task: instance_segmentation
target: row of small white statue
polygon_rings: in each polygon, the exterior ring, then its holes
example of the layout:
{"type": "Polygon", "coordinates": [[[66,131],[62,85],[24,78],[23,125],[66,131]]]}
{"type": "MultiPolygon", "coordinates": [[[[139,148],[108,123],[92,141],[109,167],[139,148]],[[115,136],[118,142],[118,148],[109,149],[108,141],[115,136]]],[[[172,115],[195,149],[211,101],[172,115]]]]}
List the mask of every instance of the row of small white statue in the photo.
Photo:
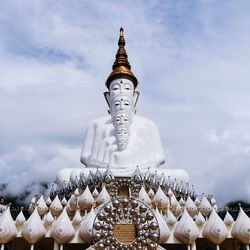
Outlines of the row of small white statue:
{"type": "Polygon", "coordinates": [[[75,236],[77,230],[80,230],[78,234],[84,242],[92,242],[92,230],[88,230],[93,227],[93,222],[96,216],[94,209],[93,209],[82,218],[78,209],[72,221],[70,220],[65,207],[58,218],[54,218],[50,212],[44,215],[42,220],[36,207],[27,222],[22,212],[19,213],[18,217],[15,222],[12,218],[9,207],[2,214],[0,218],[0,244],[2,244],[2,249],[4,249],[4,244],[8,243],[17,237],[22,237],[26,240],[31,244],[31,250],[35,249],[34,248],[34,244],[40,240],[45,237],[52,237],[60,246],[60,250],[64,249],[63,248],[63,244],[71,241],[75,236]]]}
{"type": "MultiPolygon", "coordinates": [[[[105,203],[109,202],[111,198],[104,185],[100,193],[96,189],[91,193],[87,185],[85,190],[80,194],[77,188],[68,201],[64,197],[61,202],[57,195],[52,202],[49,196],[45,202],[43,195],[37,201],[34,197],[29,207],[30,214],[37,205],[39,214],[42,215],[46,213],[50,210],[53,216],[58,216],[62,211],[64,206],[66,206],[68,213],[74,213],[77,208],[80,208],[80,210],[90,210],[94,206],[98,206],[105,203]]],[[[194,201],[188,196],[186,202],[182,198],[178,201],[175,196],[173,192],[169,189],[167,196],[162,190],[160,186],[155,194],[151,188],[148,193],[142,185],[138,197],[138,199],[150,206],[152,205],[159,208],[159,210],[166,210],[170,207],[176,216],[179,215],[183,210],[184,205],[191,216],[196,216],[199,210],[205,217],[209,215],[213,207],[216,209],[216,201],[211,204],[205,196],[203,196],[201,202],[198,198],[194,201]]]]}
{"type": "Polygon", "coordinates": [[[214,197],[211,203],[208,200],[204,194],[200,202],[197,196],[194,202],[188,195],[187,200],[185,200],[182,198],[178,201],[171,189],[169,189],[167,195],[163,192],[163,191],[160,186],[155,194],[154,194],[152,189],[150,189],[148,193],[146,191],[143,186],[142,186],[141,190],[140,190],[138,198],[142,201],[149,205],[153,204],[156,208],[156,206],[161,210],[165,210],[165,212],[169,208],[173,211],[176,216],[182,213],[183,209],[183,207],[185,207],[189,214],[193,217],[200,211],[202,215],[207,216],[211,213],[212,209],[213,208],[217,209],[217,206],[214,197]]]}
{"type": "MultiPolygon", "coordinates": [[[[75,232],[79,230],[78,234],[83,241],[84,242],[92,243],[92,229],[96,214],[95,210],[92,207],[91,211],[82,217],[79,210],[77,210],[72,220],[70,220],[65,207],[63,211],[58,218],[54,218],[50,212],[50,211],[41,218],[38,212],[37,208],[35,208],[32,214],[26,222],[25,218],[21,210],[15,223],[13,220],[10,212],[10,208],[6,209],[2,214],[0,218],[0,244],[2,244],[2,250],[4,245],[12,240],[16,237],[22,237],[28,241],[31,245],[31,249],[33,249],[35,243],[45,237],[51,237],[60,245],[60,249],[63,249],[63,244],[72,241],[77,234],[75,232]]],[[[192,245],[192,249],[195,249],[195,240],[202,235],[216,245],[219,250],[219,245],[229,236],[229,232],[231,231],[231,235],[242,243],[247,245],[250,244],[250,219],[241,208],[236,221],[235,222],[228,212],[223,222],[214,209],[213,209],[207,221],[204,218],[200,213],[196,217],[195,222],[185,208],[180,220],[181,221],[172,221],[172,226],[170,223],[157,209],[154,212],[160,227],[160,236],[159,243],[166,243],[173,232],[175,238],[181,242],[190,246],[192,245]]]]}
{"type": "Polygon", "coordinates": [[[49,196],[45,202],[44,198],[42,194],[39,199],[36,201],[35,196],[32,200],[29,206],[29,210],[30,214],[32,213],[35,207],[37,207],[39,215],[43,215],[47,213],[49,211],[51,211],[52,215],[55,216],[59,216],[65,206],[67,211],[70,214],[74,213],[78,207],[82,211],[90,210],[93,206],[96,207],[111,200],[111,197],[107,191],[105,185],[102,189],[100,193],[95,189],[92,195],[87,185],[86,190],[84,190],[81,195],[78,189],[78,188],[74,191],[74,195],[73,193],[67,202],[65,197],[60,201],[58,195],[51,201],[50,197],[49,196]]]}

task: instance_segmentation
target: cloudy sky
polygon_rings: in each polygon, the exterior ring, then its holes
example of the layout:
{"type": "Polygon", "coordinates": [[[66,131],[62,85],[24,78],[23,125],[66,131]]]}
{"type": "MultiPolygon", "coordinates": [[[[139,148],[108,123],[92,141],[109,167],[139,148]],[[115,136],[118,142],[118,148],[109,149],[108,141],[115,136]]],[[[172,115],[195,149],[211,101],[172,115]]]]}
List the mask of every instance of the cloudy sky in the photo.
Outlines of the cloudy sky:
{"type": "Polygon", "coordinates": [[[250,201],[250,17],[250,4],[249,0],[225,1],[184,1],[177,0],[155,1],[99,1],[3,0],[0,3],[0,183],[8,183],[8,192],[17,193],[30,183],[45,180],[53,180],[58,170],[67,167],[81,167],[79,160],[86,125],[95,118],[107,113],[107,108],[102,93],[105,89],[104,83],[111,70],[117,48],[118,31],[121,25],[125,28],[126,46],[132,68],[138,79],[141,95],[138,105],[138,113],[151,119],[159,126],[166,155],[168,168],[183,168],[189,173],[191,182],[198,193],[214,194],[221,204],[230,200],[243,198],[250,201]]]}

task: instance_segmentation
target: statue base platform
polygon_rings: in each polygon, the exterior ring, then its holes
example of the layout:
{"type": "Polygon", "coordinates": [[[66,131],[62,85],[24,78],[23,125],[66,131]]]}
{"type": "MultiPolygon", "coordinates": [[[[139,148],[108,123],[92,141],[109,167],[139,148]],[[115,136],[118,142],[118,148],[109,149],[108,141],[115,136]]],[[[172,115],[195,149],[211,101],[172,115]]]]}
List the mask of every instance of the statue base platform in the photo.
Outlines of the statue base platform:
{"type": "MultiPolygon", "coordinates": [[[[56,181],[60,186],[64,181],[67,185],[70,181],[74,181],[76,178],[80,179],[80,176],[84,174],[85,179],[86,178],[88,177],[90,173],[95,174],[97,168],[92,168],[87,167],[83,168],[68,168],[60,170],[57,174],[56,181]]],[[[176,181],[185,183],[189,182],[189,176],[187,172],[185,170],[181,169],[172,169],[160,168],[157,167],[153,168],[149,168],[149,169],[150,174],[154,174],[157,173],[159,179],[164,175],[166,179],[170,176],[170,178],[173,182],[176,178],[176,181]]],[[[136,170],[136,166],[134,169],[131,169],[124,171],[117,169],[110,169],[110,170],[114,176],[115,177],[131,177],[136,170]]],[[[102,175],[108,169],[106,168],[98,168],[99,171],[102,175]]],[[[142,169],[138,168],[144,176],[147,173],[148,169],[142,169]]]]}

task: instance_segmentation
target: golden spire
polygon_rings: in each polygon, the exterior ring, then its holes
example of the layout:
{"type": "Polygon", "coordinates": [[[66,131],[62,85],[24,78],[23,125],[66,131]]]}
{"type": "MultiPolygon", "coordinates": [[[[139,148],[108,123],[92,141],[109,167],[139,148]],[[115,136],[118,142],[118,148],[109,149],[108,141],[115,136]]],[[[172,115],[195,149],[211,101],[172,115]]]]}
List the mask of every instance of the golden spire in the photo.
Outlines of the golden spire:
{"type": "Polygon", "coordinates": [[[138,84],[138,82],[131,70],[131,67],[128,61],[128,57],[125,48],[125,44],[124,31],[122,27],[120,29],[120,34],[118,44],[119,47],[117,52],[116,55],[116,59],[114,63],[112,68],[113,70],[109,76],[106,82],[106,86],[109,88],[110,83],[114,80],[120,78],[125,78],[130,80],[134,83],[135,89],[138,84]]]}

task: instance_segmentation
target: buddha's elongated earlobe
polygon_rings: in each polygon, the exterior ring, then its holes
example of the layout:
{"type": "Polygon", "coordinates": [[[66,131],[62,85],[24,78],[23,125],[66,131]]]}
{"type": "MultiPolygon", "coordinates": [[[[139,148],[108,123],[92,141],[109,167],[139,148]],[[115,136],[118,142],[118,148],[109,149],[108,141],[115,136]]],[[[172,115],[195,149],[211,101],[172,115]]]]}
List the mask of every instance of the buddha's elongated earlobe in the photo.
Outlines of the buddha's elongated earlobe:
{"type": "Polygon", "coordinates": [[[108,91],[106,91],[103,93],[106,101],[110,109],[111,104],[110,95],[110,93],[108,91]]]}
{"type": "Polygon", "coordinates": [[[133,99],[134,97],[134,107],[136,107],[139,97],[140,93],[139,91],[135,91],[134,94],[133,99]]]}

